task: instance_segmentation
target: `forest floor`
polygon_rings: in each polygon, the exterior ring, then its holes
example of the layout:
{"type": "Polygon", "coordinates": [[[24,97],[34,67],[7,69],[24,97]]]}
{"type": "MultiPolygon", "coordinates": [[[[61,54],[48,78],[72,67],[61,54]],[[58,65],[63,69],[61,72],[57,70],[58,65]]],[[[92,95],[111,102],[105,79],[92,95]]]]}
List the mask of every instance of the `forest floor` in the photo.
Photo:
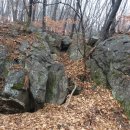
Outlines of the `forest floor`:
{"type": "MultiPolygon", "coordinates": [[[[69,95],[66,102],[66,103],[60,106],[59,105],[47,104],[41,109],[36,112],[32,113],[26,113],[7,115],[0,114],[0,130],[130,130],[130,122],[125,115],[123,110],[119,103],[112,97],[111,91],[102,86],[95,86],[93,82],[85,82],[78,80],[77,76],[81,75],[84,73],[83,68],[84,68],[82,59],[77,61],[73,61],[69,59],[66,53],[62,53],[60,57],[58,58],[58,62],[62,62],[64,64],[65,68],[66,75],[70,78],[74,79],[77,85],[79,85],[83,87],[83,91],[78,95],[72,97],[67,107],[65,107],[69,99],[69,95]]],[[[12,42],[16,42],[16,41],[24,39],[21,35],[21,38],[17,39],[12,39],[12,42]]],[[[6,42],[4,43],[8,44],[11,43],[11,39],[6,38],[6,42]]],[[[4,42],[3,41],[3,36],[0,36],[0,41],[4,42]]],[[[89,69],[87,72],[88,80],[89,78],[89,69]]],[[[5,36],[4,34],[4,38],[5,40],[5,36]]],[[[30,36],[29,36],[31,40],[32,40],[30,36]]]]}

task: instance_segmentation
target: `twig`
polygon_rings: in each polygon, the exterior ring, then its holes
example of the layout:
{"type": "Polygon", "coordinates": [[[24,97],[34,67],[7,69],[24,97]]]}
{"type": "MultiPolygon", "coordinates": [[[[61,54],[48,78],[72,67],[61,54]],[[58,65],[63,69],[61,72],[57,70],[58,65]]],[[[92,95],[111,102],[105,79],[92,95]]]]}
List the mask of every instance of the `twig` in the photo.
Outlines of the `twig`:
{"type": "Polygon", "coordinates": [[[76,83],[75,82],[75,86],[70,95],[69,98],[64,107],[67,108],[71,100],[73,94],[77,87],[76,83]]]}
{"type": "MultiPolygon", "coordinates": [[[[68,6],[76,13],[80,20],[81,16],[79,15],[82,15],[78,13],[75,9],[75,8],[70,5],[71,4],[65,3],[60,1],[60,2],[48,4],[44,4],[47,6],[52,6],[58,4],[62,4],[68,6]]],[[[44,2],[37,1],[33,4],[39,3],[40,4],[44,2]]]]}

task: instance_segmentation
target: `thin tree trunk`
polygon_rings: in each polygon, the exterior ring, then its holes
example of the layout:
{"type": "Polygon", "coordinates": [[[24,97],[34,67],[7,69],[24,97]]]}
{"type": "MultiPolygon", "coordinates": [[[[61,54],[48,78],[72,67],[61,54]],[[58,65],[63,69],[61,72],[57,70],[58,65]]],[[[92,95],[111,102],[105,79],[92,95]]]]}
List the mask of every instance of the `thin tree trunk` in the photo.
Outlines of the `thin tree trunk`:
{"type": "MultiPolygon", "coordinates": [[[[58,4],[55,4],[54,9],[52,16],[52,20],[55,20],[56,21],[57,10],[58,8],[58,4]]],[[[60,0],[56,0],[55,3],[58,3],[59,1],[60,0]]]]}
{"type": "MultiPolygon", "coordinates": [[[[82,14],[84,16],[88,2],[88,0],[86,0],[85,3],[84,8],[82,14]]],[[[81,26],[81,22],[79,22],[78,29],[78,33],[80,30],[81,26]]]]}
{"type": "MultiPolygon", "coordinates": [[[[67,24],[67,20],[70,14],[71,10],[71,8],[67,6],[64,13],[65,21],[63,31],[63,35],[67,34],[66,33],[67,24]]],[[[71,0],[68,2],[71,7],[72,4],[72,0],[71,0]]]]}
{"type": "Polygon", "coordinates": [[[13,1],[14,0],[10,0],[12,11],[13,17],[13,21],[16,21],[17,19],[18,10],[18,6],[19,0],[13,1]]]}
{"type": "Polygon", "coordinates": [[[43,0],[43,15],[42,28],[43,32],[47,31],[46,30],[46,24],[45,20],[46,14],[46,8],[47,0],[43,0]]]}
{"type": "Polygon", "coordinates": [[[109,31],[110,27],[116,16],[118,10],[122,1],[123,0],[117,0],[114,5],[110,14],[108,17],[107,21],[105,23],[102,28],[100,35],[100,40],[104,40],[108,38],[109,36],[109,31]]]}
{"type": "MultiPolygon", "coordinates": [[[[110,28],[109,35],[112,36],[115,32],[116,22],[116,18],[115,18],[112,23],[110,28]]],[[[114,8],[115,2],[115,0],[111,0],[112,2],[112,8],[114,8]]]]}
{"type": "MultiPolygon", "coordinates": [[[[59,20],[61,20],[62,19],[64,11],[65,5],[62,7],[61,15],[60,13],[59,20]]],[[[68,0],[65,0],[65,4],[67,1],[68,0]]]]}
{"type": "Polygon", "coordinates": [[[28,20],[28,25],[30,25],[32,16],[32,8],[33,0],[29,0],[29,7],[28,20]]]}
{"type": "Polygon", "coordinates": [[[29,15],[29,12],[27,6],[26,0],[23,0],[24,7],[26,11],[27,15],[29,15]]]}
{"type": "Polygon", "coordinates": [[[76,11],[74,17],[74,24],[73,22],[72,27],[70,37],[71,39],[73,36],[76,25],[75,23],[77,19],[77,14],[79,11],[78,0],[77,0],[76,5],[76,11]]]}
{"type": "Polygon", "coordinates": [[[35,21],[35,17],[36,9],[37,5],[35,4],[33,8],[32,15],[32,21],[35,21]]]}
{"type": "Polygon", "coordinates": [[[2,7],[1,8],[1,14],[3,18],[4,15],[4,1],[2,0],[1,3],[2,7]]]}

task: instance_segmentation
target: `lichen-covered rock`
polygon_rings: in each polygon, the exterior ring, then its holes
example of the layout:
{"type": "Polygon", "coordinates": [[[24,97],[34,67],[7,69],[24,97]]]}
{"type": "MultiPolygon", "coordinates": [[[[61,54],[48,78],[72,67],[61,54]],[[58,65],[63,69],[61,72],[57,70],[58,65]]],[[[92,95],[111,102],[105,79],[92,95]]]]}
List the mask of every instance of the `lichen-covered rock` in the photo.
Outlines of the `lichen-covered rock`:
{"type": "Polygon", "coordinates": [[[55,54],[53,53],[58,54],[59,54],[59,51],[67,51],[72,42],[71,38],[68,36],[61,36],[57,34],[47,34],[45,38],[48,43],[52,54],[55,54]]]}
{"type": "Polygon", "coordinates": [[[21,71],[11,70],[13,71],[9,71],[8,75],[5,82],[5,86],[3,92],[5,94],[9,96],[15,97],[20,93],[16,90],[19,90],[23,88],[24,84],[24,71],[20,70],[21,71]]]}
{"type": "MultiPolygon", "coordinates": [[[[68,52],[69,58],[70,56],[70,59],[74,60],[78,60],[82,58],[83,58],[84,52],[84,45],[81,43],[78,44],[73,42],[70,46],[67,52],[68,52]]],[[[91,47],[86,45],[86,51],[85,52],[87,56],[88,54],[91,49],[91,47]]]]}
{"type": "MultiPolygon", "coordinates": [[[[42,107],[43,106],[45,102],[49,102],[58,104],[62,104],[65,100],[67,95],[67,80],[65,76],[64,71],[63,65],[54,62],[50,49],[48,45],[44,40],[45,37],[42,34],[38,33],[38,39],[39,40],[33,41],[31,45],[26,41],[24,41],[19,44],[19,49],[18,47],[20,53],[18,57],[15,59],[11,59],[13,60],[6,61],[6,64],[2,66],[5,67],[4,72],[5,73],[6,73],[5,79],[5,83],[0,99],[0,108],[1,106],[0,112],[8,113],[12,113],[30,111],[35,111],[42,107]],[[12,107],[12,111],[11,108],[11,103],[15,104],[12,107]],[[18,107],[15,110],[14,106],[18,107]]],[[[3,57],[2,62],[4,63],[6,59],[6,56],[5,59],[3,57]]],[[[2,71],[3,73],[3,68],[2,71]]]]}
{"type": "MultiPolygon", "coordinates": [[[[3,98],[0,98],[0,102],[1,102],[5,102],[5,104],[2,105],[2,103],[1,104],[1,106],[0,106],[3,111],[5,107],[4,105],[6,104],[6,103],[11,104],[12,101],[14,105],[19,106],[19,108],[12,108],[15,109],[17,109],[16,113],[17,111],[21,112],[30,111],[32,109],[31,106],[32,100],[33,100],[31,96],[30,98],[30,94],[29,91],[24,89],[24,82],[25,72],[22,70],[11,70],[13,71],[9,71],[8,76],[6,78],[4,89],[3,88],[2,94],[3,98]],[[8,99],[5,99],[6,98],[8,99]]],[[[10,105],[6,105],[8,106],[7,110],[10,110],[5,112],[10,113],[12,106],[10,105]]],[[[14,112],[15,114],[15,111],[13,110],[14,112]]]]}
{"type": "Polygon", "coordinates": [[[52,61],[50,53],[50,51],[49,47],[46,42],[42,42],[44,43],[34,43],[32,46],[31,50],[31,54],[29,58],[28,57],[29,64],[27,61],[26,65],[29,72],[30,84],[30,90],[33,96],[35,101],[35,105],[36,109],[37,109],[43,106],[44,102],[45,102],[46,86],[47,81],[48,77],[48,67],[51,66],[52,61]]]}
{"type": "Polygon", "coordinates": [[[96,60],[94,59],[92,59],[88,62],[90,63],[86,63],[88,67],[92,68],[89,70],[91,70],[90,73],[91,71],[91,76],[93,81],[96,82],[97,85],[103,84],[101,85],[107,85],[107,82],[106,77],[103,71],[102,72],[102,68],[99,67],[96,60]],[[88,65],[89,64],[91,65],[88,65]]]}
{"type": "Polygon", "coordinates": [[[57,35],[55,35],[47,34],[45,38],[45,39],[49,46],[50,50],[51,53],[54,54],[59,54],[60,46],[61,41],[61,37],[57,35]]]}
{"type": "Polygon", "coordinates": [[[55,64],[52,64],[49,70],[48,78],[47,82],[46,95],[46,102],[60,104],[64,103],[65,100],[67,95],[67,89],[68,83],[66,75],[65,77],[64,69],[63,65],[57,63],[53,63],[55,64]]]}
{"type": "Polygon", "coordinates": [[[35,101],[35,105],[36,109],[41,108],[39,107],[43,106],[44,102],[45,102],[46,86],[47,81],[48,77],[48,73],[47,69],[43,66],[43,64],[38,63],[40,62],[34,62],[34,64],[33,64],[31,69],[29,73],[30,81],[30,89],[35,101]]]}
{"type": "Polygon", "coordinates": [[[68,54],[70,58],[70,59],[75,60],[81,59],[83,56],[83,46],[81,45],[72,43],[69,48],[68,50],[68,54]]]}
{"type": "Polygon", "coordinates": [[[52,61],[50,53],[50,49],[47,43],[43,41],[41,42],[34,42],[32,45],[31,49],[31,53],[30,58],[31,56],[32,60],[38,60],[40,62],[46,62],[51,63],[51,59],[52,61]]]}
{"type": "Polygon", "coordinates": [[[30,47],[28,41],[24,41],[22,42],[21,43],[21,44],[19,48],[20,52],[25,53],[25,50],[26,52],[29,47],[30,47]]]}
{"type": "Polygon", "coordinates": [[[30,89],[34,98],[36,105],[36,109],[37,109],[42,106],[46,102],[44,101],[54,103],[61,104],[63,103],[67,95],[67,80],[64,73],[64,69],[62,65],[54,63],[52,58],[50,54],[50,50],[45,41],[43,45],[41,45],[42,43],[37,44],[32,46],[32,54],[30,59],[31,63],[29,74],[30,78],[30,89]]]}
{"type": "Polygon", "coordinates": [[[124,36],[118,36],[110,38],[107,40],[103,42],[99,43],[91,57],[91,72],[93,80],[97,82],[98,83],[103,83],[110,87],[112,90],[113,96],[119,101],[120,101],[129,117],[130,117],[130,37],[126,35],[122,35],[124,36]]]}
{"type": "Polygon", "coordinates": [[[6,114],[10,114],[19,113],[25,112],[25,108],[23,103],[16,99],[10,97],[6,97],[6,98],[2,96],[0,96],[0,113],[6,114]]]}

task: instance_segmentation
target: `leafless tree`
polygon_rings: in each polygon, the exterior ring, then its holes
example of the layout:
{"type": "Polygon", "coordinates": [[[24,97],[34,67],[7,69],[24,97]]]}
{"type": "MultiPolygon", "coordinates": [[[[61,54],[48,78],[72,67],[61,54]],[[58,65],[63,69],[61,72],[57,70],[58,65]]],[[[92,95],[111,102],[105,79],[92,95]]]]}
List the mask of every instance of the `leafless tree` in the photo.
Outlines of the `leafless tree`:
{"type": "Polygon", "coordinates": [[[46,14],[46,8],[47,0],[43,0],[43,15],[42,28],[44,32],[46,29],[46,24],[45,20],[46,14]]]}
{"type": "MultiPolygon", "coordinates": [[[[60,4],[55,4],[54,9],[52,15],[52,20],[56,20],[57,13],[58,5],[60,4]]],[[[55,0],[55,3],[59,3],[59,0],[55,0]]]]}
{"type": "Polygon", "coordinates": [[[74,16],[73,20],[74,18],[74,23],[72,24],[72,28],[70,36],[72,39],[73,36],[76,25],[77,24],[75,24],[77,20],[77,16],[79,15],[77,15],[79,12],[79,1],[77,0],[76,3],[76,10],[74,16]]]}
{"type": "Polygon", "coordinates": [[[121,4],[122,0],[117,0],[114,4],[110,13],[107,20],[104,24],[102,28],[100,36],[100,40],[104,40],[109,37],[109,31],[112,24],[116,16],[118,10],[121,4]]]}
{"type": "Polygon", "coordinates": [[[13,21],[16,21],[18,16],[18,8],[19,0],[10,0],[10,3],[12,11],[13,17],[13,21]]]}
{"type": "Polygon", "coordinates": [[[32,10],[33,0],[29,0],[29,6],[28,19],[28,25],[30,25],[32,18],[32,10]]]}

